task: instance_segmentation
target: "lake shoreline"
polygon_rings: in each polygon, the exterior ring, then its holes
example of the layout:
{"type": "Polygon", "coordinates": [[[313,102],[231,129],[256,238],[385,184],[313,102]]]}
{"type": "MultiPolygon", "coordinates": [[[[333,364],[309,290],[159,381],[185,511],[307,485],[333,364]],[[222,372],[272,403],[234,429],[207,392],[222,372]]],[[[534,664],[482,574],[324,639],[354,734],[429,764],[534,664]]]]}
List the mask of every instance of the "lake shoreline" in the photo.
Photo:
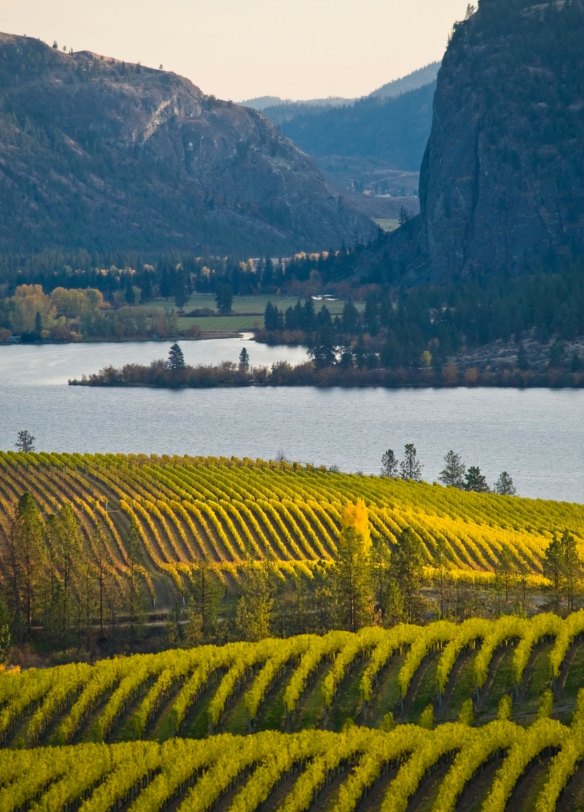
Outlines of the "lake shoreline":
{"type": "Polygon", "coordinates": [[[584,373],[568,373],[553,369],[542,372],[528,372],[517,370],[489,370],[463,369],[450,365],[442,370],[428,368],[368,369],[353,367],[345,368],[339,364],[322,368],[317,367],[310,361],[293,366],[285,362],[278,362],[269,367],[230,362],[194,366],[186,365],[181,368],[170,368],[164,360],[156,360],[147,365],[130,363],[118,368],[108,365],[96,373],[85,374],[80,378],[70,378],[67,383],[72,386],[131,388],[147,387],[160,389],[275,388],[313,387],[319,389],[364,389],[378,388],[391,390],[408,389],[534,389],[579,390],[584,388],[584,373]]]}

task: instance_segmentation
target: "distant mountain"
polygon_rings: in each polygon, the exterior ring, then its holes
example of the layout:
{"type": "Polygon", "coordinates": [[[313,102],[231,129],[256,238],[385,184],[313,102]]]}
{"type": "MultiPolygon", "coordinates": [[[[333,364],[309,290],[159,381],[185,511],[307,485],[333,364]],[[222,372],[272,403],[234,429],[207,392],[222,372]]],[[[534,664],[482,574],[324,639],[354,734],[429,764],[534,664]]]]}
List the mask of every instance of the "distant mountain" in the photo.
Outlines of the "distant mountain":
{"type": "Polygon", "coordinates": [[[432,119],[432,106],[435,88],[435,84],[430,84],[392,99],[376,98],[362,99],[353,105],[321,111],[318,116],[310,115],[301,115],[281,124],[281,130],[307,153],[316,157],[335,155],[382,159],[396,168],[417,171],[420,166],[430,130],[432,119]]]}
{"type": "Polygon", "coordinates": [[[395,98],[400,95],[417,89],[431,83],[435,83],[441,63],[436,61],[401,78],[387,83],[368,95],[371,97],[376,98],[395,98]]]}
{"type": "MultiPolygon", "coordinates": [[[[330,97],[322,99],[315,99],[298,101],[271,96],[264,96],[240,102],[241,105],[264,112],[268,110],[272,111],[275,108],[289,108],[299,110],[314,108],[322,109],[339,106],[352,103],[356,100],[339,97],[330,97]]],[[[273,120],[270,114],[269,117],[273,120]]]]}
{"type": "Polygon", "coordinates": [[[262,111],[274,124],[281,124],[300,116],[317,115],[332,108],[351,106],[367,98],[391,99],[426,85],[434,83],[440,66],[440,62],[434,62],[403,77],[389,82],[366,96],[355,98],[331,97],[306,100],[294,100],[271,96],[260,97],[241,102],[242,105],[262,111]]]}
{"type": "Polygon", "coordinates": [[[318,99],[292,102],[270,97],[252,101],[262,105],[262,112],[309,155],[315,160],[329,181],[359,209],[380,222],[396,224],[403,207],[411,216],[419,212],[417,196],[419,181],[418,174],[431,126],[433,97],[438,63],[433,63],[389,84],[360,99],[318,99]]]}
{"type": "Polygon", "coordinates": [[[208,97],[187,80],[173,74],[125,63],[87,52],[65,54],[34,39],[3,34],[0,38],[0,247],[1,253],[83,248],[93,251],[132,250],[159,252],[175,249],[201,254],[245,254],[286,253],[300,249],[315,250],[352,241],[356,235],[373,234],[373,225],[331,192],[316,165],[258,112],[208,97]]]}

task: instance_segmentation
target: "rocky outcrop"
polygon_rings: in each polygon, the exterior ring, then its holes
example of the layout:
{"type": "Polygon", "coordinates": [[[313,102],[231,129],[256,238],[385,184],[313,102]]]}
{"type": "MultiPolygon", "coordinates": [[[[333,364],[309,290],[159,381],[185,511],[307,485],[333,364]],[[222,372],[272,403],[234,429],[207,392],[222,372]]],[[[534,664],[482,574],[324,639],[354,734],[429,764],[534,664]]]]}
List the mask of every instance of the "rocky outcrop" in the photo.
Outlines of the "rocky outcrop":
{"type": "Polygon", "coordinates": [[[432,129],[422,168],[420,188],[421,216],[415,237],[430,259],[431,275],[435,278],[494,271],[517,272],[544,266],[584,253],[584,0],[481,0],[478,12],[456,27],[438,77],[432,129]]]}
{"type": "Polygon", "coordinates": [[[13,252],[83,247],[92,251],[135,250],[144,253],[177,249],[198,254],[263,254],[328,248],[375,232],[372,223],[330,192],[317,166],[257,112],[206,96],[189,81],[171,73],[128,64],[86,52],[66,54],[30,38],[0,34],[0,251],[13,252]]]}

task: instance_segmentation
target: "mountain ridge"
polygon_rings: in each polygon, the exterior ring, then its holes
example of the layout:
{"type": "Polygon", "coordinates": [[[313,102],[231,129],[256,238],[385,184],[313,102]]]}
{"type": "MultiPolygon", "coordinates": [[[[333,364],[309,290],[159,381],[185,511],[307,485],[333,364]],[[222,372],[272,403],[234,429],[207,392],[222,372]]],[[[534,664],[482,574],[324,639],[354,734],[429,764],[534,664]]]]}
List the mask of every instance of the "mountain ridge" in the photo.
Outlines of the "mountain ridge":
{"type": "Polygon", "coordinates": [[[32,38],[4,34],[0,36],[0,189],[5,205],[0,224],[0,251],[22,249],[23,233],[28,250],[83,247],[92,250],[188,250],[198,254],[261,253],[321,249],[351,241],[356,234],[373,234],[374,226],[332,193],[315,164],[257,112],[204,95],[190,80],[168,72],[84,52],[64,53],[32,38]]]}

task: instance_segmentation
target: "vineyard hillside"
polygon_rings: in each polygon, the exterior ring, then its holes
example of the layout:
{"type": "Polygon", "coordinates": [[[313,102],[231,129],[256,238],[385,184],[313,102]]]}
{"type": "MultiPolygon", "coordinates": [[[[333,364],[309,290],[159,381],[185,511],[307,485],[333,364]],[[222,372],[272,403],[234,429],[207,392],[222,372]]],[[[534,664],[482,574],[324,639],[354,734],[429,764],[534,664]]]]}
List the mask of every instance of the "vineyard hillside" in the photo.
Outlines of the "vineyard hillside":
{"type": "MultiPolygon", "coordinates": [[[[154,603],[167,604],[200,562],[210,562],[225,581],[236,579],[241,565],[252,560],[270,560],[283,572],[303,572],[309,575],[316,564],[333,560],[345,506],[362,498],[366,504],[373,543],[384,539],[391,544],[404,528],[411,528],[420,540],[428,575],[439,565],[448,569],[449,577],[478,581],[491,579],[503,560],[527,576],[534,585],[542,585],[542,556],[554,533],[569,529],[581,550],[584,545],[584,506],[580,505],[465,492],[443,486],[338,472],[299,463],[255,461],[249,459],[203,458],[110,454],[104,455],[0,452],[0,554],[5,562],[12,518],[19,499],[27,491],[35,499],[46,518],[70,503],[80,524],[87,556],[94,554],[96,525],[105,527],[107,567],[122,581],[132,567],[127,538],[134,527],[135,554],[154,603]]],[[[59,558],[48,549],[48,560],[59,558]]]]}
{"type": "Polygon", "coordinates": [[[388,733],[354,726],[341,733],[308,730],[298,734],[260,733],[245,737],[217,736],[201,741],[174,739],[164,743],[88,744],[59,748],[3,751],[0,787],[0,808],[5,812],[27,809],[52,810],[79,809],[88,812],[100,810],[132,810],[142,812],[160,810],[233,810],[237,812],[280,809],[289,812],[332,810],[380,810],[384,811],[478,809],[501,812],[505,809],[545,811],[582,808],[584,739],[581,712],[570,728],[550,719],[542,719],[527,728],[502,719],[479,729],[462,723],[444,724],[433,730],[418,726],[401,726],[388,733]]]}
{"type": "Polygon", "coordinates": [[[249,643],[243,642],[103,660],[91,665],[80,663],[0,675],[0,748],[149,739],[160,741],[176,736],[198,738],[218,733],[247,734],[261,730],[299,731],[316,727],[339,732],[351,724],[387,729],[395,724],[465,722],[481,726],[500,717],[523,725],[549,717],[569,725],[574,720],[584,668],[584,610],[563,618],[545,613],[529,619],[506,615],[494,620],[473,618],[458,624],[442,620],[423,626],[401,624],[388,630],[377,627],[364,628],[357,634],[335,630],[323,636],[307,635],[249,643]]]}

